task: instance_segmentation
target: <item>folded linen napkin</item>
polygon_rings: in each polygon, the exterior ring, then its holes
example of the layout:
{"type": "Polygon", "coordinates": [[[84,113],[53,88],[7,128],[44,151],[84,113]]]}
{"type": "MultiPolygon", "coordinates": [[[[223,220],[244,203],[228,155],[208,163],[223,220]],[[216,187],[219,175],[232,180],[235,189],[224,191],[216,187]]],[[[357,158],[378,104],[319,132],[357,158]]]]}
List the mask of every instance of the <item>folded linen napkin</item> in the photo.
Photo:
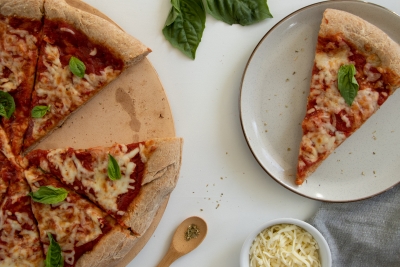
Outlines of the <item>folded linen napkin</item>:
{"type": "Polygon", "coordinates": [[[314,226],[320,231],[327,241],[330,247],[332,255],[332,266],[335,267],[380,267],[400,266],[400,185],[398,185],[388,191],[369,199],[355,202],[345,203],[329,203],[323,202],[314,216],[307,221],[314,226]]]}

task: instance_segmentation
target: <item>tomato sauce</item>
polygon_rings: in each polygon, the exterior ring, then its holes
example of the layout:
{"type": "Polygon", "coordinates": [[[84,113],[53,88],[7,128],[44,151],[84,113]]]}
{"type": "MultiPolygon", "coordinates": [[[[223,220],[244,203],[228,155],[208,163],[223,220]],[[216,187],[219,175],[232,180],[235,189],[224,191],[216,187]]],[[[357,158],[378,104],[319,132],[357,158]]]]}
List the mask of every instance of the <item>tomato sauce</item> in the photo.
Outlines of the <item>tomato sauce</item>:
{"type": "MultiPolygon", "coordinates": [[[[60,54],[60,60],[63,66],[68,66],[71,56],[77,57],[79,59],[86,65],[86,74],[94,73],[100,76],[100,72],[108,66],[112,66],[114,70],[122,70],[123,66],[123,61],[115,56],[108,47],[96,43],[88,38],[86,34],[75,28],[74,26],[62,21],[45,19],[43,30],[43,41],[41,54],[44,54],[45,43],[49,43],[59,48],[60,54]],[[94,56],[89,55],[94,51],[96,51],[94,56]]],[[[43,72],[46,68],[43,64],[39,64],[39,72],[43,72]]]]}

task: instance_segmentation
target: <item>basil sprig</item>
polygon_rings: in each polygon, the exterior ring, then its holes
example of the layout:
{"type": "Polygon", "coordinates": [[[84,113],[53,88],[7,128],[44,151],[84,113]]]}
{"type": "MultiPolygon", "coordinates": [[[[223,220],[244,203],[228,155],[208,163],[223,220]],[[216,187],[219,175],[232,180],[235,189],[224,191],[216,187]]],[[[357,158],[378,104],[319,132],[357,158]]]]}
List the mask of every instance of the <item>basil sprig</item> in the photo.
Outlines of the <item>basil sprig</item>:
{"type": "Polygon", "coordinates": [[[49,110],[50,112],[50,105],[46,106],[38,105],[39,106],[35,106],[31,111],[31,117],[36,118],[42,118],[49,110]]]}
{"type": "Polygon", "coordinates": [[[86,66],[85,65],[82,61],[77,58],[73,56],[70,59],[69,64],[69,68],[72,73],[77,76],[81,78],[83,78],[86,70],[86,66]]]}
{"type": "Polygon", "coordinates": [[[107,170],[109,178],[114,181],[114,180],[118,180],[122,177],[119,165],[115,158],[110,154],[108,154],[109,158],[108,163],[108,170],[107,170]]]}
{"type": "Polygon", "coordinates": [[[50,242],[46,256],[45,263],[45,267],[63,267],[64,265],[64,261],[61,252],[61,248],[59,244],[54,240],[50,232],[47,233],[50,242]]]}
{"type": "Polygon", "coordinates": [[[195,59],[196,51],[201,40],[205,26],[206,14],[203,2],[202,0],[171,0],[172,7],[168,16],[164,27],[162,31],[165,37],[172,45],[174,47],[178,49],[191,59],[195,59]]]}
{"type": "Polygon", "coordinates": [[[8,119],[11,117],[15,110],[15,103],[14,99],[9,93],[2,91],[0,91],[0,116],[2,116],[8,119]]]}
{"type": "Polygon", "coordinates": [[[345,100],[346,103],[350,106],[351,106],[358,92],[359,86],[357,81],[355,78],[356,70],[355,65],[352,64],[348,65],[342,65],[339,70],[338,73],[338,88],[342,96],[345,100]]]}
{"type": "Polygon", "coordinates": [[[234,24],[239,24],[243,26],[254,24],[267,18],[271,18],[273,17],[269,10],[266,0],[207,0],[207,12],[217,19],[231,25],[234,24]]]}
{"type": "Polygon", "coordinates": [[[42,186],[35,192],[30,192],[29,194],[32,198],[33,201],[45,204],[56,204],[60,202],[64,201],[68,194],[68,191],[63,188],[56,188],[52,186],[42,186]]]}

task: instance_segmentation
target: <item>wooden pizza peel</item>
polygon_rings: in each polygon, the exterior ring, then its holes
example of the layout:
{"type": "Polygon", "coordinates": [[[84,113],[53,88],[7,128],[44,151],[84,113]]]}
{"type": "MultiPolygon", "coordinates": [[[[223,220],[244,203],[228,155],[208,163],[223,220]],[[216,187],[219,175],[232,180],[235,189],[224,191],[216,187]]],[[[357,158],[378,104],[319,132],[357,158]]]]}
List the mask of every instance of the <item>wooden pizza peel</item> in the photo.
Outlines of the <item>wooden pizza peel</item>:
{"type": "MultiPolygon", "coordinates": [[[[53,148],[72,147],[78,149],[99,146],[110,146],[115,143],[131,143],[158,137],[175,137],[174,123],[168,100],[163,87],[155,70],[147,58],[122,73],[119,78],[112,82],[97,95],[77,111],[59,128],[46,138],[41,141],[36,148],[48,149],[53,148]]],[[[160,207],[150,227],[121,262],[118,267],[126,266],[141,250],[152,236],[160,221],[167,205],[169,196],[160,207]]],[[[115,24],[112,20],[93,7],[79,0],[65,0],[72,6],[99,16],[115,24]]]]}

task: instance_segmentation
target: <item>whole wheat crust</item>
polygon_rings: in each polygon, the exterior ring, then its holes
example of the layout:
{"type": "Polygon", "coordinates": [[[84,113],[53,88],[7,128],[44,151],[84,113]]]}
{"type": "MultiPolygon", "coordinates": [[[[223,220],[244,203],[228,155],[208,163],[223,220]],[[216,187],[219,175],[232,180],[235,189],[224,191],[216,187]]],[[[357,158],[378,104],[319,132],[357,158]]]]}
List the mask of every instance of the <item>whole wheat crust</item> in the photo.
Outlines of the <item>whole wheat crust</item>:
{"type": "Polygon", "coordinates": [[[391,80],[392,89],[395,89],[400,86],[400,46],[394,41],[384,32],[374,25],[355,15],[344,11],[332,9],[327,9],[324,13],[320,29],[319,36],[323,37],[326,36],[335,35],[339,33],[347,40],[357,47],[357,49],[366,55],[373,56],[377,56],[380,60],[383,68],[387,68],[391,70],[396,78],[392,82],[391,80]]]}
{"type": "Polygon", "coordinates": [[[46,19],[59,20],[66,22],[72,25],[83,32],[87,36],[94,41],[107,47],[123,60],[126,67],[128,67],[138,62],[151,52],[149,48],[133,37],[126,33],[116,26],[102,18],[71,6],[63,0],[46,0],[44,4],[45,16],[46,19]]]}
{"type": "MultiPolygon", "coordinates": [[[[122,220],[132,231],[139,235],[143,235],[146,230],[147,230],[160,206],[175,187],[177,182],[182,158],[182,152],[183,138],[164,138],[162,139],[154,139],[149,141],[156,149],[148,158],[148,162],[146,162],[144,177],[143,177],[141,190],[138,195],[129,206],[125,215],[122,220]]],[[[145,147],[149,147],[148,143],[145,147]]]]}
{"type": "Polygon", "coordinates": [[[4,16],[13,16],[32,19],[39,20],[43,17],[43,8],[44,0],[0,0],[0,14],[4,16]]]}
{"type": "Polygon", "coordinates": [[[96,267],[104,266],[111,267],[118,265],[119,261],[123,259],[127,254],[131,250],[138,240],[136,236],[131,235],[129,231],[123,229],[119,226],[116,226],[109,232],[104,236],[99,241],[92,250],[82,255],[77,261],[75,267],[83,267],[87,266],[96,267]]]}

